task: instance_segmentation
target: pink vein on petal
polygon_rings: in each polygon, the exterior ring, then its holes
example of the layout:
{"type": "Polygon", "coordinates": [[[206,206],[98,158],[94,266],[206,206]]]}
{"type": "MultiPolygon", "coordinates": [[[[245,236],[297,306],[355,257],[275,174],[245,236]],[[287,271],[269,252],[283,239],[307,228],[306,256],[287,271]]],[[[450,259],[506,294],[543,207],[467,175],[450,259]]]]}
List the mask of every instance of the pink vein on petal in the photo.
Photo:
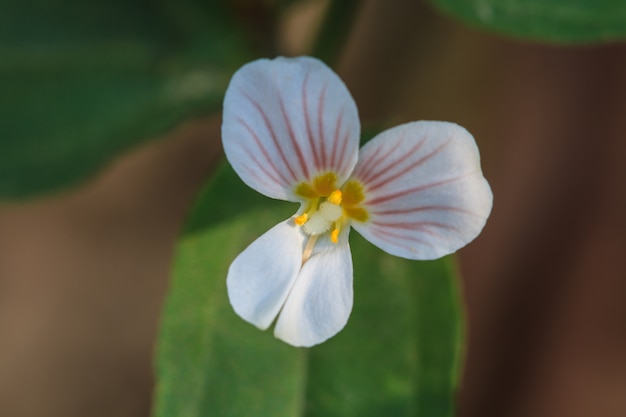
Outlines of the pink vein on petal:
{"type": "Polygon", "coordinates": [[[320,158],[314,139],[314,135],[312,130],[310,116],[308,107],[307,92],[307,86],[308,78],[310,73],[307,73],[304,80],[302,90],[302,95],[303,107],[305,122],[306,126],[309,145],[313,154],[313,158],[314,164],[317,170],[321,172],[322,168],[320,158]]]}
{"type": "Polygon", "coordinates": [[[372,220],[371,224],[378,227],[382,229],[386,229],[411,230],[418,230],[424,232],[428,234],[436,234],[427,228],[433,228],[449,230],[459,233],[459,230],[453,226],[442,222],[426,221],[402,222],[390,222],[386,221],[372,220]]]}
{"type": "Polygon", "coordinates": [[[342,146],[339,157],[339,160],[342,161],[342,168],[341,168],[343,172],[349,174],[348,169],[346,165],[349,161],[350,160],[347,160],[345,156],[349,139],[350,132],[347,128],[345,133],[343,137],[342,146]]]}
{"type": "MultiPolygon", "coordinates": [[[[281,180],[274,175],[251,153],[249,149],[245,148],[244,147],[244,151],[247,155],[254,163],[258,169],[262,171],[266,178],[270,178],[275,183],[281,184],[281,180]]],[[[258,172],[255,172],[247,167],[246,167],[253,176],[257,181],[262,180],[264,181],[263,177],[258,175],[258,172]]],[[[288,184],[283,181],[283,185],[288,184]]],[[[276,173],[276,171],[273,172],[276,173]]]]}
{"type": "Polygon", "coordinates": [[[373,183],[368,185],[368,190],[373,191],[384,186],[394,180],[417,168],[442,151],[451,141],[450,139],[436,148],[428,154],[416,161],[401,169],[397,172],[385,178],[381,177],[394,167],[398,166],[408,158],[423,145],[425,139],[423,139],[412,147],[410,151],[405,154],[400,160],[394,162],[392,161],[382,172],[378,173],[379,179],[373,183]]]}
{"type": "Polygon", "coordinates": [[[451,231],[460,234],[458,229],[445,223],[429,222],[420,222],[394,223],[384,224],[372,222],[374,226],[373,230],[378,230],[379,233],[383,233],[394,237],[399,240],[403,240],[428,244],[432,244],[432,242],[427,241],[412,233],[413,234],[394,233],[394,229],[397,231],[414,231],[428,235],[434,238],[444,239],[447,237],[436,231],[442,229],[451,231]]]}
{"type": "Polygon", "coordinates": [[[323,168],[328,168],[326,152],[325,146],[323,108],[324,101],[327,89],[327,84],[324,84],[320,94],[318,105],[318,130],[320,137],[320,150],[323,168]]]}
{"type": "Polygon", "coordinates": [[[269,132],[275,147],[285,166],[289,172],[292,178],[292,182],[297,182],[297,177],[294,171],[286,157],[279,143],[275,132],[267,116],[264,112],[260,105],[251,97],[245,92],[241,93],[250,101],[257,111],[261,116],[269,132]]]}
{"type": "MultiPolygon", "coordinates": [[[[251,136],[256,144],[268,165],[271,166],[276,175],[280,176],[280,181],[277,181],[273,176],[272,178],[278,182],[281,182],[286,185],[290,183],[282,174],[270,157],[269,153],[258,136],[254,131],[242,118],[238,117],[237,119],[239,123],[241,123],[251,136]]],[[[268,171],[265,170],[263,166],[252,154],[248,152],[247,148],[242,147],[246,152],[259,166],[262,170],[270,176],[268,171]]]]}
{"type": "Polygon", "coordinates": [[[269,183],[266,178],[262,177],[258,175],[258,172],[256,172],[249,166],[247,166],[244,168],[250,177],[256,178],[256,181],[258,181],[262,184],[263,184],[265,188],[270,189],[274,189],[275,191],[275,187],[276,183],[269,183]]]}
{"type": "Polygon", "coordinates": [[[368,183],[376,174],[375,170],[381,162],[385,160],[394,150],[394,148],[389,148],[382,156],[380,153],[381,148],[377,148],[367,159],[360,162],[360,166],[364,169],[362,172],[355,173],[354,175],[360,179],[364,183],[368,183]]]}
{"type": "Polygon", "coordinates": [[[393,193],[388,194],[376,197],[372,199],[365,202],[365,204],[370,205],[375,205],[383,203],[415,193],[417,193],[440,186],[455,182],[466,178],[474,173],[473,172],[450,178],[436,182],[407,189],[393,193]]]}
{"type": "Polygon", "coordinates": [[[423,146],[426,138],[422,138],[420,141],[413,145],[408,152],[403,152],[403,155],[398,159],[394,159],[386,160],[390,152],[388,152],[376,162],[376,165],[382,165],[386,163],[386,166],[380,167],[375,171],[372,171],[368,179],[368,190],[376,189],[394,179],[409,171],[419,165],[421,159],[413,163],[388,177],[388,181],[382,177],[395,168],[397,168],[423,146]]]}
{"type": "Polygon", "coordinates": [[[479,214],[457,207],[449,206],[420,206],[418,207],[414,207],[402,209],[370,210],[371,215],[391,216],[396,215],[400,215],[412,213],[434,211],[455,212],[468,215],[470,216],[481,217],[479,214]]]}
{"type": "Polygon", "coordinates": [[[337,151],[338,152],[337,148],[339,144],[340,134],[343,121],[343,108],[339,114],[336,122],[333,140],[333,144],[332,148],[330,164],[331,167],[337,167],[337,164],[343,160],[338,159],[337,151]]]}
{"type": "Polygon", "coordinates": [[[387,230],[379,228],[371,228],[372,232],[379,238],[389,243],[399,246],[398,243],[399,240],[407,240],[427,245],[432,243],[428,241],[420,238],[416,236],[405,236],[400,234],[394,233],[390,230],[387,230]]]}
{"type": "Polygon", "coordinates": [[[299,165],[302,169],[305,178],[309,179],[310,177],[307,163],[299,144],[288,116],[284,105],[284,101],[282,95],[278,94],[278,99],[280,107],[281,112],[287,128],[289,138],[291,141],[292,147],[296,153],[299,165]]]}

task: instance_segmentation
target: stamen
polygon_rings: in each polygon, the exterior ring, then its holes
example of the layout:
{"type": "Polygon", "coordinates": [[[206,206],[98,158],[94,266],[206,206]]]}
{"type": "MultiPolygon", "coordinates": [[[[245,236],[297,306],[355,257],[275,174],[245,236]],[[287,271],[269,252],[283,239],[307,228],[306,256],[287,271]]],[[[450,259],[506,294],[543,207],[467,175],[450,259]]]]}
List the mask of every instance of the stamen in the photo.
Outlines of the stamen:
{"type": "Polygon", "coordinates": [[[327,201],[333,204],[337,205],[341,204],[342,200],[342,192],[339,190],[335,190],[327,197],[327,201]]]}
{"type": "MultiPolygon", "coordinates": [[[[350,182],[344,191],[329,187],[334,186],[335,177],[330,174],[315,178],[315,188],[318,193],[319,197],[310,199],[306,211],[302,214],[294,218],[295,225],[302,226],[304,233],[310,236],[304,251],[304,262],[311,256],[313,247],[318,237],[327,233],[332,243],[337,244],[342,226],[346,216],[354,217],[358,220],[367,220],[367,212],[360,207],[344,207],[344,203],[351,202],[355,203],[362,199],[362,187],[355,181],[350,182]],[[325,188],[329,191],[320,190],[325,188]],[[320,191],[325,191],[323,195],[320,191]]],[[[299,188],[300,194],[306,194],[309,190],[304,182],[299,188]]]]}
{"type": "Polygon", "coordinates": [[[307,214],[306,212],[301,215],[296,217],[294,220],[294,221],[298,226],[302,226],[303,225],[307,222],[308,218],[308,212],[307,214]]]}

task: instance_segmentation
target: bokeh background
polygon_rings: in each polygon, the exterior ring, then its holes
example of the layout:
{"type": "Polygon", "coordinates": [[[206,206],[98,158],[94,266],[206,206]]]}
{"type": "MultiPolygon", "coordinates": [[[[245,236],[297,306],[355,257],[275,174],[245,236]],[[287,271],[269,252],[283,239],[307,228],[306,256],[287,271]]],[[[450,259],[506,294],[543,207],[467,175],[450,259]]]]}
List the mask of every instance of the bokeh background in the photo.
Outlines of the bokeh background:
{"type": "MultiPolygon", "coordinates": [[[[356,7],[350,28],[337,26],[337,35],[347,39],[336,52],[335,68],[351,90],[365,126],[382,126],[423,119],[455,121],[473,133],[481,150],[483,170],[495,193],[494,211],[482,235],[459,253],[468,338],[458,405],[458,416],[611,417],[626,416],[626,42],[608,42],[576,46],[515,39],[474,29],[418,1],[369,0],[356,7]]],[[[73,188],[35,198],[0,202],[0,415],[4,417],[39,416],[149,416],[154,383],[153,352],[174,249],[184,218],[200,188],[209,178],[221,157],[218,113],[188,120],[154,140],[119,156],[89,180],[73,188]]],[[[312,51],[328,2],[311,0],[295,3],[281,15],[268,17],[267,8],[252,2],[235,2],[241,23],[263,51],[292,56],[312,51]]]]}

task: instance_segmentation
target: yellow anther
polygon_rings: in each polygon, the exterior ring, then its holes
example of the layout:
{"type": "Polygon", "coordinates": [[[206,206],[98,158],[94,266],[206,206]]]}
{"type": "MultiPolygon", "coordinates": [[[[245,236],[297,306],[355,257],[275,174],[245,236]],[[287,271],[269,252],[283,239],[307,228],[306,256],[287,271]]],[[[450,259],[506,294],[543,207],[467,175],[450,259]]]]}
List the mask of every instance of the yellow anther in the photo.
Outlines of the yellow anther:
{"type": "Polygon", "coordinates": [[[308,215],[309,214],[305,213],[301,215],[296,217],[294,220],[295,223],[300,226],[304,225],[307,221],[308,219],[308,215]]]}
{"type": "Polygon", "coordinates": [[[336,228],[332,230],[330,237],[331,241],[336,244],[338,240],[339,230],[340,229],[336,228]]]}
{"type": "Polygon", "coordinates": [[[342,200],[342,192],[339,190],[335,190],[327,197],[327,201],[333,204],[337,205],[341,204],[342,200]]]}

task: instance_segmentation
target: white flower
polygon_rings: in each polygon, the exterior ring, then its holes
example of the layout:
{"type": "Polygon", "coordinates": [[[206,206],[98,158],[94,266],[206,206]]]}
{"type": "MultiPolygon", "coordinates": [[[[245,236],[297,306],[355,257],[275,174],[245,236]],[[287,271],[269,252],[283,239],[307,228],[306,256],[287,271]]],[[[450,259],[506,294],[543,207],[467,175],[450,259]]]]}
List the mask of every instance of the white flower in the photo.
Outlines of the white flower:
{"type": "Polygon", "coordinates": [[[247,185],[268,197],[301,203],[297,213],[274,227],[251,244],[231,264],[227,279],[228,295],[235,312],[244,319],[264,330],[277,318],[274,335],[293,346],[311,346],[322,342],[339,332],[347,322],[353,304],[353,271],[348,236],[351,226],[372,243],[390,254],[410,259],[434,259],[454,252],[475,238],[483,228],[492,206],[492,192],[481,171],[478,149],[472,136],[463,127],[447,122],[422,121],[404,124],[381,133],[359,150],[360,125],[356,105],[346,87],[334,72],[319,60],[308,57],[257,60],[243,66],[232,78],[224,100],[222,137],[225,153],[233,168],[247,185]]]}

